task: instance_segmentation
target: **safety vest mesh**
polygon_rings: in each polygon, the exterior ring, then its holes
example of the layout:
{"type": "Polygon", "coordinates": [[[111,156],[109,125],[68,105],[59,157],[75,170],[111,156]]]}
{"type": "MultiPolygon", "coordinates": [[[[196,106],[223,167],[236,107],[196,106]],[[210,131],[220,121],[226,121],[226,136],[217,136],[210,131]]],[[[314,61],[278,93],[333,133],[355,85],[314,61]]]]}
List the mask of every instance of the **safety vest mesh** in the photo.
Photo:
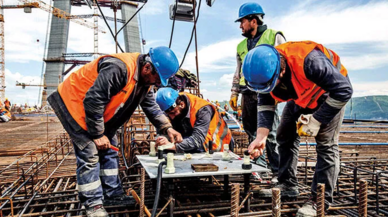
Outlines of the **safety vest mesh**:
{"type": "Polygon", "coordinates": [[[208,132],[203,146],[206,152],[208,148],[209,141],[212,141],[212,150],[217,151],[223,151],[223,144],[228,144],[229,146],[232,137],[231,132],[228,127],[226,123],[223,119],[218,111],[217,111],[215,106],[205,100],[198,97],[194,95],[187,93],[180,93],[180,95],[184,94],[189,99],[190,103],[190,122],[192,127],[194,127],[196,120],[196,116],[199,109],[205,106],[210,105],[214,112],[214,114],[210,123],[208,132]]]}
{"type": "Polygon", "coordinates": [[[136,82],[133,78],[137,70],[137,60],[140,54],[138,53],[123,53],[119,54],[115,54],[102,56],[87,64],[73,73],[63,82],[58,87],[58,91],[69,112],[76,122],[85,130],[87,130],[87,126],[85,120],[85,112],[83,102],[86,94],[94,83],[98,75],[97,68],[100,59],[109,56],[117,58],[124,62],[127,68],[128,77],[126,86],[117,94],[111,98],[110,102],[106,105],[104,113],[104,121],[105,123],[110,120],[121,107],[125,104],[132,92],[136,82]]]}
{"type": "MultiPolygon", "coordinates": [[[[282,34],[282,32],[270,29],[266,29],[268,30],[265,30],[259,40],[255,46],[255,47],[261,44],[265,44],[274,45],[275,43],[276,34],[278,33],[282,34]]],[[[241,60],[241,63],[243,63],[244,59],[248,52],[247,42],[247,38],[246,38],[238,44],[237,48],[237,52],[241,60]]],[[[240,78],[239,85],[242,86],[246,86],[245,79],[242,72],[242,68],[240,71],[240,78]]]]}
{"type": "MultiPolygon", "coordinates": [[[[318,49],[323,52],[326,56],[338,70],[343,76],[347,76],[347,72],[346,68],[342,65],[340,61],[340,57],[333,51],[324,47],[323,45],[310,41],[302,41],[298,42],[288,42],[275,47],[281,55],[286,59],[287,63],[291,70],[291,80],[296,93],[298,98],[294,100],[296,104],[304,108],[310,108],[312,109],[317,107],[317,99],[326,92],[323,89],[307,78],[304,71],[304,62],[307,55],[314,49],[318,49]]],[[[271,92],[271,94],[274,99],[282,102],[283,100],[277,97],[271,92]]]]}

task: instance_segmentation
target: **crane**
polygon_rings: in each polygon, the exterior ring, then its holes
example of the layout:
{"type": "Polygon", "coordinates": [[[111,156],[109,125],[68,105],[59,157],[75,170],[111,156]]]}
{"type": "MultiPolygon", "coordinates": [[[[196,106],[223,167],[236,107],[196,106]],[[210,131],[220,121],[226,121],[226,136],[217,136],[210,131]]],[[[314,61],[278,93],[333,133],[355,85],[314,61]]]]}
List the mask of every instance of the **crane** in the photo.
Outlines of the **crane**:
{"type": "Polygon", "coordinates": [[[98,40],[98,32],[105,33],[103,27],[99,26],[97,22],[92,23],[75,15],[72,15],[60,9],[51,6],[40,0],[35,0],[31,1],[25,0],[17,0],[24,4],[20,5],[3,5],[3,0],[0,0],[0,101],[5,100],[5,72],[4,41],[4,14],[3,9],[17,9],[24,8],[26,13],[30,13],[32,8],[39,8],[51,14],[56,17],[62,19],[66,19],[78,24],[84,26],[88,28],[94,29],[95,45],[95,52],[98,51],[96,47],[96,40],[98,40]]]}

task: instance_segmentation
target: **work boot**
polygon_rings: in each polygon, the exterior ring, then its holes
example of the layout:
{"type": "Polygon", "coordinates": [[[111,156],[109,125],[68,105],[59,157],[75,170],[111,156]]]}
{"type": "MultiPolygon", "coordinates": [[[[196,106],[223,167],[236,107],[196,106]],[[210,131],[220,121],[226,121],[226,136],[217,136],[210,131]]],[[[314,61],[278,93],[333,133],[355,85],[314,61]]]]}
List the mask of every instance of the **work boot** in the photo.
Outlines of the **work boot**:
{"type": "Polygon", "coordinates": [[[316,202],[312,199],[314,198],[310,198],[298,211],[296,215],[296,217],[313,217],[317,216],[317,207],[316,202]]]}
{"type": "Polygon", "coordinates": [[[108,214],[104,208],[103,205],[95,205],[97,206],[90,207],[86,209],[86,213],[87,217],[108,217],[108,214]]]}
{"type": "MultiPolygon", "coordinates": [[[[277,185],[273,187],[276,188],[280,189],[281,193],[281,197],[295,197],[299,196],[299,191],[297,186],[288,186],[284,184],[277,184],[277,185]]],[[[272,189],[263,189],[259,191],[258,194],[259,197],[272,197],[272,189]]]]}
{"type": "Polygon", "coordinates": [[[130,206],[135,204],[135,201],[133,197],[132,196],[128,196],[124,194],[120,195],[111,197],[105,197],[103,202],[105,206],[117,205],[121,205],[130,206]]]}

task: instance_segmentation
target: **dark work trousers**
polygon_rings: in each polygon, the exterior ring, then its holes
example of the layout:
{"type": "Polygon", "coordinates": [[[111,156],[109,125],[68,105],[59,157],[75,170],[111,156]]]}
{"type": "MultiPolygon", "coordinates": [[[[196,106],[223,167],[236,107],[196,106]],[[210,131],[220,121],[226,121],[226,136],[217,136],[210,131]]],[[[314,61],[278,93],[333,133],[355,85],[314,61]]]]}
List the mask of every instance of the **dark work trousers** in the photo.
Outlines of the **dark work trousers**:
{"type": "MultiPolygon", "coordinates": [[[[344,108],[327,124],[322,124],[318,133],[315,139],[317,144],[316,148],[317,154],[317,161],[312,186],[312,196],[316,196],[317,186],[318,183],[325,183],[325,199],[330,202],[332,202],[333,193],[339,172],[339,146],[338,148],[339,133],[344,114],[344,108]]],[[[277,139],[279,146],[280,159],[279,178],[279,183],[291,186],[297,186],[298,184],[296,176],[300,142],[300,138],[296,132],[296,123],[301,114],[311,114],[316,110],[304,109],[294,104],[294,101],[289,101],[286,105],[283,111],[281,121],[277,133],[277,139]]]]}
{"type": "MultiPolygon", "coordinates": [[[[243,93],[242,96],[242,119],[243,127],[249,138],[249,144],[256,138],[257,124],[257,111],[258,101],[256,93],[243,93]]],[[[276,175],[278,173],[279,163],[279,158],[278,145],[276,141],[276,131],[279,124],[279,117],[276,110],[274,119],[274,123],[272,129],[269,134],[266,143],[266,150],[272,173],[276,175]]],[[[256,160],[257,164],[264,167],[267,167],[265,152],[256,160]]]]}

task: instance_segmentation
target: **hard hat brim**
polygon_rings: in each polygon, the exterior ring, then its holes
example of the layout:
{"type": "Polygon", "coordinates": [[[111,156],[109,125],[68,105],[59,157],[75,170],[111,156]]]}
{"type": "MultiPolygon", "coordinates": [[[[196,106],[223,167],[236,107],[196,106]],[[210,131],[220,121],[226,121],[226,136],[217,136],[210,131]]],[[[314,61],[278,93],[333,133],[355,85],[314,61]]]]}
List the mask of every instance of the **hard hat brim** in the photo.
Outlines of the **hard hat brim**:
{"type": "Polygon", "coordinates": [[[279,79],[280,71],[280,65],[279,65],[276,70],[276,71],[274,75],[271,79],[270,82],[267,83],[267,85],[263,85],[263,87],[254,88],[249,82],[245,80],[246,84],[247,84],[247,88],[252,91],[259,93],[267,94],[273,91],[274,88],[276,87],[278,79],[279,79]]]}

